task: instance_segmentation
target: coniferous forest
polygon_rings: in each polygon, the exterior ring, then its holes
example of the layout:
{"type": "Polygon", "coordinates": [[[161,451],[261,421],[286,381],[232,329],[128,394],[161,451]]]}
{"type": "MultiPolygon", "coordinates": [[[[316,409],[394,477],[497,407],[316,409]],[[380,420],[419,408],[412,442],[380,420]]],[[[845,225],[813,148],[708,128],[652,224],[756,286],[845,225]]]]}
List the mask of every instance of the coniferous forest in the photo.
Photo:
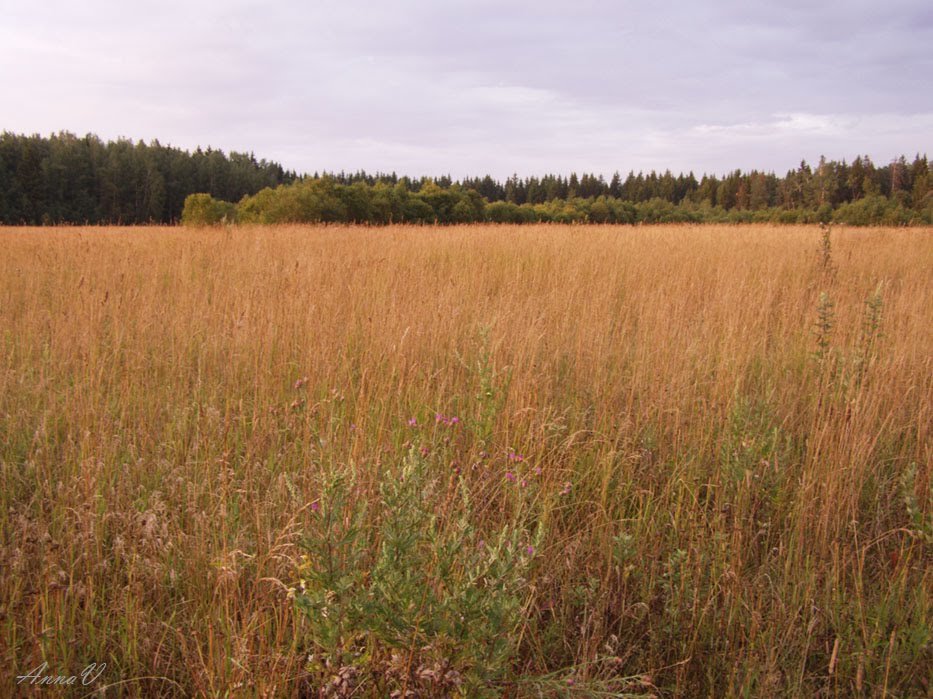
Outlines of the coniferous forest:
{"type": "Polygon", "coordinates": [[[454,181],[450,176],[412,178],[391,173],[319,173],[300,175],[249,154],[199,148],[192,152],[173,147],[122,139],[106,142],[91,134],[81,137],[64,132],[49,137],[0,134],[0,223],[9,225],[190,223],[197,225],[223,222],[262,223],[339,222],[380,224],[397,223],[542,222],[587,223],[766,222],[779,223],[838,222],[853,225],[904,225],[933,223],[933,187],[926,155],[904,156],[879,165],[859,155],[850,162],[821,159],[813,165],[805,161],[782,176],[772,172],[736,170],[727,174],[615,173],[610,179],[589,173],[520,178],[517,174],[501,182],[488,175],[454,181]]]}
{"type": "Polygon", "coordinates": [[[153,141],[149,144],[122,139],[106,142],[91,134],[81,137],[64,132],[49,137],[20,135],[6,132],[0,134],[0,224],[124,224],[171,223],[180,220],[185,198],[193,192],[204,192],[221,199],[236,201],[265,187],[275,186],[295,180],[295,174],[286,171],[276,163],[255,159],[252,154],[225,153],[211,148],[190,152],[153,141]]]}

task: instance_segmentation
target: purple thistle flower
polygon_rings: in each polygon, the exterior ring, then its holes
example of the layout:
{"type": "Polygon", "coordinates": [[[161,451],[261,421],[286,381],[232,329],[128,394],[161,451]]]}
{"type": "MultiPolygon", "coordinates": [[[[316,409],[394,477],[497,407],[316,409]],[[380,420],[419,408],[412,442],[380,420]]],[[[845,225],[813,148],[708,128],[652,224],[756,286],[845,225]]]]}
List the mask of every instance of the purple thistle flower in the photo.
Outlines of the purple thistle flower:
{"type": "Polygon", "coordinates": [[[515,475],[510,471],[505,472],[505,477],[509,482],[514,482],[516,479],[515,475]]]}
{"type": "Polygon", "coordinates": [[[318,512],[320,509],[320,503],[316,501],[311,503],[310,508],[313,512],[318,512]]]}
{"type": "Polygon", "coordinates": [[[534,547],[530,544],[525,547],[525,551],[528,556],[532,556],[534,553],[534,547]]]}

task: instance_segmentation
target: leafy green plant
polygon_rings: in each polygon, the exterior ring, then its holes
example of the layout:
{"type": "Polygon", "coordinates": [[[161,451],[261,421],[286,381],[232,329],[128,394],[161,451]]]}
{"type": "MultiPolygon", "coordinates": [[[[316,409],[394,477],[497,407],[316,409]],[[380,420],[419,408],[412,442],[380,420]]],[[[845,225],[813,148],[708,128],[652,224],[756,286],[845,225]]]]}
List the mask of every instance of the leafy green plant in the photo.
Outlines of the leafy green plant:
{"type": "Polygon", "coordinates": [[[916,496],[918,475],[918,468],[916,463],[912,462],[902,474],[900,483],[902,499],[912,528],[912,535],[933,550],[933,499],[928,490],[925,507],[916,496]]]}
{"type": "Polygon", "coordinates": [[[454,483],[447,494],[430,461],[414,449],[404,459],[395,477],[385,479],[379,487],[378,513],[368,510],[364,499],[351,496],[356,485],[353,475],[345,472],[330,481],[322,499],[319,525],[310,531],[303,545],[307,553],[298,571],[299,587],[294,593],[296,607],[307,629],[311,683],[316,687],[335,682],[383,692],[418,690],[433,693],[460,691],[474,697],[490,691],[507,676],[516,648],[525,582],[524,574],[534,552],[522,527],[502,527],[483,536],[471,522],[470,498],[464,486],[454,483]],[[365,676],[358,670],[380,668],[378,675],[365,676]],[[437,505],[446,499],[447,512],[437,505]]]}
{"type": "Polygon", "coordinates": [[[820,268],[823,275],[828,279],[832,280],[835,276],[835,267],[833,262],[831,238],[832,226],[821,221],[820,231],[821,229],[820,254],[820,268]]]}
{"type": "Polygon", "coordinates": [[[830,347],[835,315],[833,301],[827,292],[821,292],[817,308],[817,320],[815,330],[817,348],[815,354],[817,361],[822,365],[829,355],[830,347]]]}

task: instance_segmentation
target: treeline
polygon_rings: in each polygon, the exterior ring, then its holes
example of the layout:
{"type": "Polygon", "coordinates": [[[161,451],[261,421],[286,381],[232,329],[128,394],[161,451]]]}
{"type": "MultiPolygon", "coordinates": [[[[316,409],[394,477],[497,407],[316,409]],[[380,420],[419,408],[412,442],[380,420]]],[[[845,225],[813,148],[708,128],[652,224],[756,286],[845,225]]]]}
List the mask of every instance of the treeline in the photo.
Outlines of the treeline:
{"type": "Polygon", "coordinates": [[[81,137],[65,132],[48,137],[19,135],[6,132],[0,134],[0,223],[9,225],[26,224],[117,224],[172,223],[180,220],[186,197],[194,192],[205,192],[221,200],[237,201],[262,189],[296,181],[296,175],[276,163],[256,159],[252,154],[230,153],[209,149],[190,152],[154,141],[148,144],[123,139],[105,142],[93,135],[81,137]]]}
{"type": "Polygon", "coordinates": [[[833,220],[856,225],[933,224],[933,190],[926,156],[902,157],[880,167],[864,156],[847,163],[821,159],[814,167],[804,162],[781,178],[772,172],[737,170],[724,176],[643,172],[605,178],[591,173],[520,178],[516,174],[502,182],[488,176],[454,180],[448,177],[414,179],[393,174],[327,173],[299,176],[274,163],[245,154],[208,149],[191,152],[153,142],[103,141],[93,135],[79,137],[65,132],[49,137],[16,135],[5,131],[0,137],[0,224],[104,224],[248,222],[462,223],[480,221],[517,223],[532,222],[652,223],[657,222],[808,222],[833,220]]]}
{"type": "Polygon", "coordinates": [[[372,186],[380,182],[395,184],[402,183],[411,191],[417,192],[423,183],[431,181],[446,189],[454,184],[477,191],[488,202],[503,201],[516,204],[541,204],[555,200],[609,198],[636,203],[659,199],[672,203],[707,204],[725,209],[758,210],[777,207],[792,209],[816,209],[827,204],[834,208],[867,196],[880,195],[891,198],[907,208],[913,208],[931,192],[927,157],[917,155],[911,163],[903,156],[884,166],[877,166],[867,157],[857,156],[852,163],[829,161],[823,158],[813,168],[803,160],[797,169],[789,171],[784,177],[756,170],[746,173],[737,170],[723,177],[704,175],[699,179],[692,173],[686,174],[631,172],[623,179],[617,171],[608,182],[603,176],[592,174],[519,178],[516,174],[501,183],[489,176],[452,181],[450,176],[416,181],[394,175],[358,173],[314,174],[311,178],[330,177],[336,184],[347,185],[361,182],[372,186]]]}
{"type": "Polygon", "coordinates": [[[621,223],[736,222],[806,223],[835,221],[852,225],[892,225],[933,224],[933,191],[926,157],[918,156],[910,163],[904,157],[878,168],[868,158],[858,157],[850,164],[822,159],[815,168],[804,163],[781,179],[772,173],[736,171],[724,177],[687,175],[630,173],[624,180],[617,174],[608,182],[592,174],[519,179],[516,175],[500,183],[488,177],[455,181],[448,177],[416,180],[391,174],[315,174],[288,185],[265,189],[234,204],[202,194],[189,197],[182,221],[195,226],[221,222],[262,223],[303,223],[324,222],[382,224],[395,223],[462,223],[477,222],[514,223],[546,222],[569,223],[621,223]]]}

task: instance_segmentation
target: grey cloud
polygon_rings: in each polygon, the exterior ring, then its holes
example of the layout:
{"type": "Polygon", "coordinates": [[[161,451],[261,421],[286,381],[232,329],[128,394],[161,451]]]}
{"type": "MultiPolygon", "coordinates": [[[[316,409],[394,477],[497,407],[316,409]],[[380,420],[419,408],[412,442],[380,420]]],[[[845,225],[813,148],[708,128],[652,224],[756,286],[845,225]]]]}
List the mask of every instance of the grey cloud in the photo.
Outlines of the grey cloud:
{"type": "Polygon", "coordinates": [[[359,1],[271,4],[238,0],[231,2],[54,3],[0,3],[5,20],[0,29],[0,128],[22,131],[95,131],[106,137],[154,138],[188,147],[199,144],[254,152],[300,170],[341,169],[393,170],[415,174],[537,173],[548,171],[668,168],[719,172],[738,166],[781,170],[817,156],[848,157],[867,152],[877,159],[929,149],[933,108],[928,76],[933,73],[933,23],[927,3],[898,0],[881,5],[864,2],[671,2],[654,8],[637,2],[429,2],[372,3],[359,1]]]}

